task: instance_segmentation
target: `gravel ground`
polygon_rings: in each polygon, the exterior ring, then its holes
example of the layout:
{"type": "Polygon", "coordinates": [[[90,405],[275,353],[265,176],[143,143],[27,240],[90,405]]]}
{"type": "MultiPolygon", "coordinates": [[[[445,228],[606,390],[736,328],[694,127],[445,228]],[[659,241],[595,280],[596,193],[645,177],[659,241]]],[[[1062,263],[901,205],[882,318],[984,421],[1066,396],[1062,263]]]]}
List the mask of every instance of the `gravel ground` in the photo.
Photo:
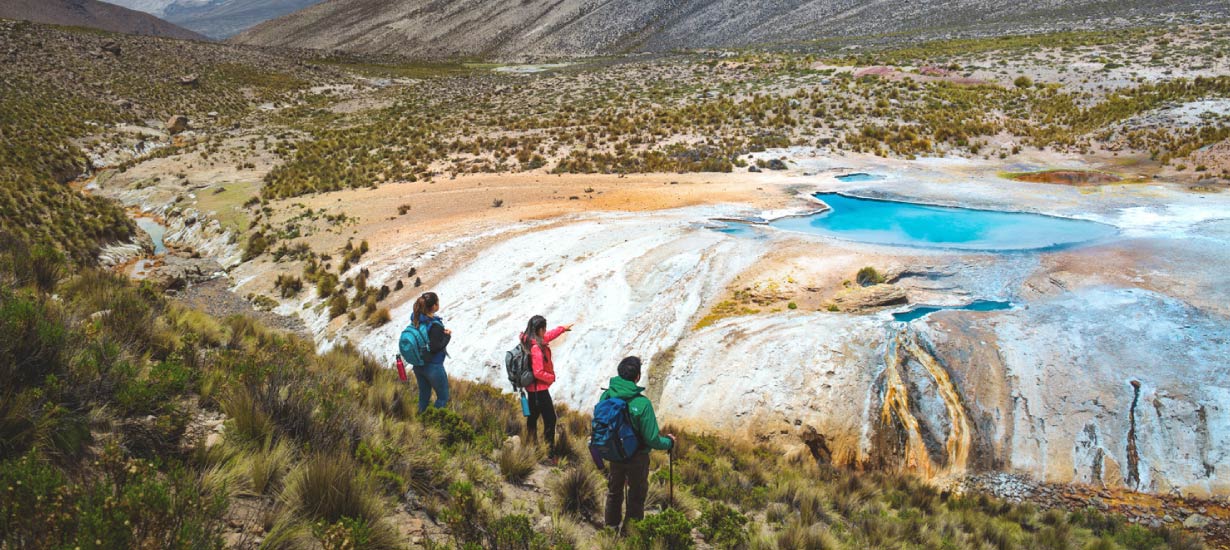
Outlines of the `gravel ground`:
{"type": "Polygon", "coordinates": [[[218,278],[192,285],[175,295],[174,299],[202,310],[217,318],[222,318],[237,314],[252,317],[269,327],[309,336],[306,326],[299,317],[290,317],[256,309],[252,304],[229,290],[229,278],[218,278]]]}

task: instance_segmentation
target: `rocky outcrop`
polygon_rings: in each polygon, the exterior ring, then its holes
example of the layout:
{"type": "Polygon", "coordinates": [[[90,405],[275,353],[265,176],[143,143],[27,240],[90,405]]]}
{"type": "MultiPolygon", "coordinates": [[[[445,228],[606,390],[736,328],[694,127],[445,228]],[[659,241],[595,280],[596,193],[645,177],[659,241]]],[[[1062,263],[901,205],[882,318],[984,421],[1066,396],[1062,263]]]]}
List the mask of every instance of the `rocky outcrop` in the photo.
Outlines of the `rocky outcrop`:
{"type": "Polygon", "coordinates": [[[187,117],[182,115],[174,115],[167,119],[165,126],[166,131],[172,135],[184,132],[189,128],[189,121],[187,117]]]}
{"type": "Polygon", "coordinates": [[[186,258],[173,255],[166,255],[163,260],[162,264],[150,269],[145,278],[167,290],[182,290],[190,285],[210,280],[224,274],[222,267],[216,260],[209,258],[186,258]]]}

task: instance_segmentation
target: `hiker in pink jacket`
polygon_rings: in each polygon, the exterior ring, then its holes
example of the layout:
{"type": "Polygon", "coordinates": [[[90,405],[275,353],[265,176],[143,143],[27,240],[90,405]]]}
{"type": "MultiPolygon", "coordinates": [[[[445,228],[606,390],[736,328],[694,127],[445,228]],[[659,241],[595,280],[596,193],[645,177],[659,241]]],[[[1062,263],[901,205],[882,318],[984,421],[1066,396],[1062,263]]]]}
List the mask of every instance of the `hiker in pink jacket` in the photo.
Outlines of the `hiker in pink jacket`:
{"type": "Polygon", "coordinates": [[[545,434],[549,447],[549,456],[552,463],[556,463],[555,446],[555,428],[557,419],[549,389],[556,378],[549,344],[563,333],[571,330],[572,325],[560,326],[547,332],[545,317],[536,314],[529,320],[526,330],[520,336],[521,345],[529,349],[535,381],[526,388],[530,414],[527,418],[528,437],[529,441],[537,441],[537,424],[540,417],[543,421],[545,434]]]}

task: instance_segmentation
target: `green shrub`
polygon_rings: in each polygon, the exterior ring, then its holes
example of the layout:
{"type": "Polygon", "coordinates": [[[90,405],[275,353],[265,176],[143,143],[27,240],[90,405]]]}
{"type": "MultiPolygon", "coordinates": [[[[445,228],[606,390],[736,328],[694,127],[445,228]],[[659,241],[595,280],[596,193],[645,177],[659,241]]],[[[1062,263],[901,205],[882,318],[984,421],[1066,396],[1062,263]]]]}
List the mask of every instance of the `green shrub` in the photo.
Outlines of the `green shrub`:
{"type": "Polygon", "coordinates": [[[748,522],[748,518],[732,508],[720,502],[714,502],[705,508],[700,519],[699,530],[708,543],[718,548],[729,549],[737,549],[746,548],[749,538],[745,527],[748,522]]]}
{"type": "Polygon", "coordinates": [[[480,548],[487,540],[488,525],[492,523],[493,514],[486,496],[469,482],[455,482],[448,491],[452,501],[450,506],[440,514],[441,519],[450,527],[451,534],[458,547],[470,545],[480,548]]]}
{"type": "Polygon", "coordinates": [[[485,547],[491,550],[535,550],[551,548],[551,545],[544,534],[536,532],[526,516],[518,514],[511,514],[500,518],[492,523],[490,527],[490,536],[485,547]]]}
{"type": "Polygon", "coordinates": [[[660,513],[648,516],[642,520],[630,522],[630,536],[624,541],[627,548],[639,550],[649,550],[661,547],[672,549],[688,549],[693,548],[695,544],[691,536],[692,525],[684,514],[674,509],[668,509],[660,513]]]}
{"type": "Polygon", "coordinates": [[[270,240],[266,237],[264,233],[258,231],[250,235],[244,249],[242,257],[242,261],[249,261],[263,254],[270,245],[270,240]]]}
{"type": "Polygon", "coordinates": [[[451,447],[459,444],[473,442],[476,437],[476,433],[469,423],[450,409],[430,407],[418,416],[421,421],[440,430],[444,444],[451,447]]]}
{"type": "Polygon", "coordinates": [[[862,268],[857,272],[856,281],[860,286],[868,286],[885,283],[885,278],[873,267],[867,266],[862,268]]]}
{"type": "Polygon", "coordinates": [[[222,513],[227,505],[225,499],[205,494],[197,477],[177,465],[161,473],[148,461],[123,459],[116,447],[109,447],[99,461],[101,476],[71,483],[52,467],[30,456],[4,463],[0,469],[0,484],[7,492],[0,505],[0,546],[12,547],[167,548],[215,548],[221,545],[222,513]]]}

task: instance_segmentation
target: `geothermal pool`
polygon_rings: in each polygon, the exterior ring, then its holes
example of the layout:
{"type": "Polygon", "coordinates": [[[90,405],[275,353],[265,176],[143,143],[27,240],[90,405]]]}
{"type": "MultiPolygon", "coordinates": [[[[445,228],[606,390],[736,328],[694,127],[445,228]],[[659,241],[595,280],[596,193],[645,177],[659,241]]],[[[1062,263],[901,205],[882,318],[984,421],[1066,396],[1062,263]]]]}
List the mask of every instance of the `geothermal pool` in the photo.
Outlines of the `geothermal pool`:
{"type": "Polygon", "coordinates": [[[943,310],[953,309],[958,310],[981,311],[993,311],[1011,309],[1013,305],[1009,302],[986,300],[977,300],[968,304],[961,306],[917,306],[903,312],[893,313],[893,317],[895,321],[906,322],[921,318],[932,313],[943,310]]]}
{"type": "Polygon", "coordinates": [[[877,181],[884,178],[881,176],[860,172],[858,173],[852,173],[836,176],[836,179],[843,182],[866,182],[877,181]]]}
{"type": "Polygon", "coordinates": [[[161,255],[166,252],[164,237],[167,228],[153,219],[144,217],[139,217],[134,219],[139,228],[148,234],[152,241],[154,246],[154,254],[161,255]]]}
{"type": "Polygon", "coordinates": [[[1055,248],[1113,236],[1117,231],[1114,227],[1096,222],[1027,213],[982,210],[853,197],[836,193],[816,193],[815,197],[829,206],[830,210],[806,216],[779,219],[768,224],[780,229],[822,235],[846,240],[889,245],[986,251],[1019,251],[1055,248]]]}

